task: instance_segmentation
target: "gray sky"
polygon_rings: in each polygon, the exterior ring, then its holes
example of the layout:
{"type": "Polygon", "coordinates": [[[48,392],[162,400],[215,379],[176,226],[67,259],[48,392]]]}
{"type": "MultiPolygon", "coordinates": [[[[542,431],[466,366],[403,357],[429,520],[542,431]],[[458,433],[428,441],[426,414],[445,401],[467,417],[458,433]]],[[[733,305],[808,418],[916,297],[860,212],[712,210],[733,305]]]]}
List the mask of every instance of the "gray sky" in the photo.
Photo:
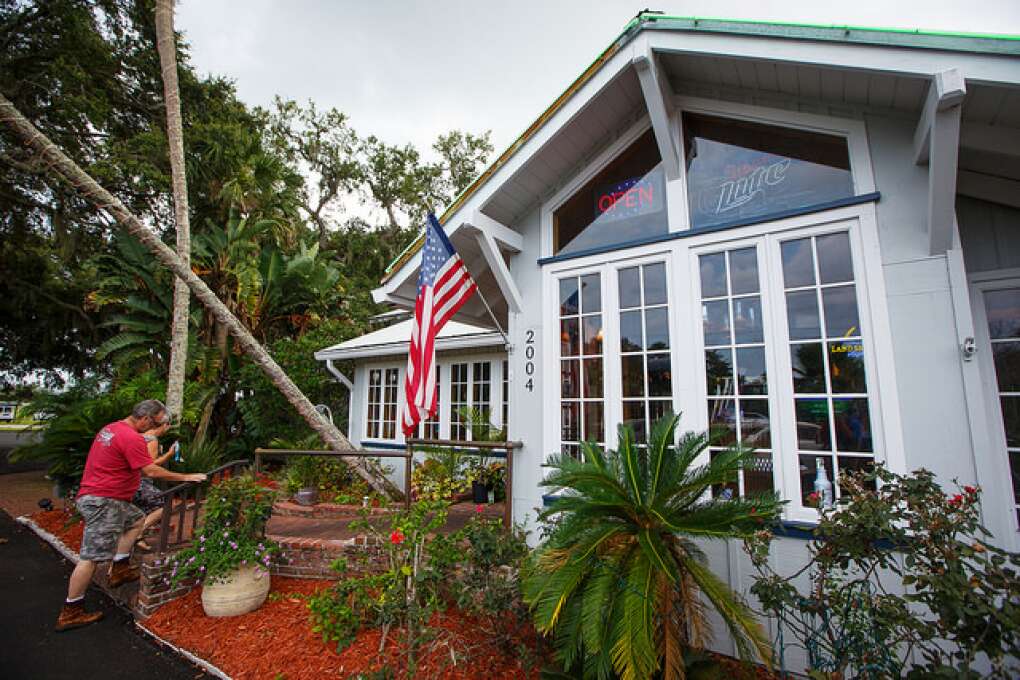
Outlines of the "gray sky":
{"type": "MultiPolygon", "coordinates": [[[[298,100],[312,99],[322,108],[334,106],[348,114],[360,135],[374,134],[389,143],[412,142],[425,151],[439,133],[455,128],[476,132],[491,129],[498,154],[601,52],[648,0],[632,3],[597,0],[487,2],[459,0],[423,0],[419,2],[324,0],[179,0],[176,23],[190,44],[193,61],[201,74],[213,73],[234,79],[241,99],[252,105],[267,105],[275,94],[298,100]]],[[[673,15],[1020,34],[1020,0],[685,0],[651,6],[673,15]]]]}

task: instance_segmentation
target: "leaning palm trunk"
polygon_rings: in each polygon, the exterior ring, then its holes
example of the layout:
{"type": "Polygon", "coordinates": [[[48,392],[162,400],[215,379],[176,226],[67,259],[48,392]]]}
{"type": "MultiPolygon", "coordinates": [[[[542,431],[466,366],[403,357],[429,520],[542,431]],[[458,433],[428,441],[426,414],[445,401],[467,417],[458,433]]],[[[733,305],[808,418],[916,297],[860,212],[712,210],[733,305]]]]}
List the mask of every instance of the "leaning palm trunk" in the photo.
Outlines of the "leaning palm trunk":
{"type": "MultiPolygon", "coordinates": [[[[0,94],[0,123],[4,124],[43,160],[50,172],[66,181],[110,215],[153,254],[159,262],[187,284],[189,289],[218,322],[225,326],[241,347],[260,368],[326,444],[336,451],[352,451],[353,447],[344,435],[330,422],[317,412],[314,406],[245,327],[176,253],[165,244],[114,196],[108,192],[28,121],[4,95],[0,94]]],[[[362,460],[356,460],[351,467],[373,488],[382,493],[400,493],[384,476],[372,470],[362,460]]]]}
{"type": "MultiPolygon", "coordinates": [[[[190,261],[190,234],[189,211],[185,169],[182,125],[173,19],[173,0],[158,0],[155,12],[155,23],[158,51],[161,65],[167,121],[167,134],[175,217],[177,255],[187,267],[190,261]]],[[[189,305],[189,292],[187,284],[181,278],[174,278],[173,312],[171,334],[171,350],[167,386],[167,405],[172,414],[182,413],[184,380],[188,343],[189,305]]]]}

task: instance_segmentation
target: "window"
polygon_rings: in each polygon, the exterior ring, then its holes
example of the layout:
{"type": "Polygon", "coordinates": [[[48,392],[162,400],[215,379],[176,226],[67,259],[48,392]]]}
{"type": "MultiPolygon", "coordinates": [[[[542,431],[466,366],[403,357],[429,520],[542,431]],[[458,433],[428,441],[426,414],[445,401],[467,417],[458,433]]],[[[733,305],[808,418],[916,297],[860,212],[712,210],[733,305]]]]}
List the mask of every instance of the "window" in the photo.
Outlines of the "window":
{"type": "Polygon", "coordinates": [[[684,112],[683,119],[691,225],[696,228],[753,218],[848,197],[854,194],[846,138],[807,131],[684,112]]]}
{"type": "Polygon", "coordinates": [[[715,495],[732,496],[775,491],[791,501],[790,512],[808,520],[816,503],[811,497],[820,465],[838,498],[841,473],[865,471],[873,468],[877,447],[872,430],[876,402],[868,373],[870,342],[862,326],[850,230],[806,235],[765,235],[723,247],[706,245],[692,253],[691,270],[697,285],[700,350],[705,377],[698,382],[704,425],[711,435],[710,456],[739,441],[755,450],[754,458],[732,485],[713,488],[715,495]]]}
{"type": "Polygon", "coordinates": [[[367,402],[368,408],[366,434],[369,439],[396,439],[397,398],[399,377],[399,369],[395,368],[369,370],[368,398],[367,402]]]}
{"type": "Polygon", "coordinates": [[[1014,498],[1014,509],[1020,521],[1020,287],[1014,288],[984,291],[984,300],[996,378],[996,385],[1006,438],[1007,454],[1011,473],[1014,498]]]}
{"type": "Polygon", "coordinates": [[[434,415],[422,421],[419,426],[420,436],[424,439],[440,439],[441,402],[442,398],[441,379],[442,369],[437,364],[436,369],[436,393],[437,401],[436,410],[434,415]]]}
{"type": "Polygon", "coordinates": [[[700,283],[709,432],[712,438],[711,456],[726,447],[741,442],[756,449],[754,465],[740,472],[736,485],[714,490],[725,496],[773,491],[773,467],[764,323],[763,319],[757,248],[752,246],[698,256],[698,267],[700,283]]]}
{"type": "Polygon", "coordinates": [[[658,150],[652,130],[648,130],[556,210],[553,216],[554,253],[573,253],[604,246],[629,242],[667,233],[668,229],[663,174],[658,150]]]}
{"type": "Polygon", "coordinates": [[[451,439],[465,441],[474,438],[470,425],[462,416],[460,411],[466,408],[476,409],[487,422],[491,415],[491,361],[468,363],[456,363],[450,365],[450,399],[451,439]]]}
{"type": "Polygon", "coordinates": [[[0,419],[9,420],[13,420],[14,416],[14,407],[10,405],[0,405],[0,419]]]}
{"type": "Polygon", "coordinates": [[[579,442],[589,440],[604,444],[605,432],[603,346],[604,335],[602,309],[601,276],[597,273],[560,279],[558,283],[559,298],[560,350],[561,377],[560,424],[561,452],[576,456],[580,455],[579,442]]]}
{"type": "Polygon", "coordinates": [[[865,364],[864,348],[848,232],[782,241],[780,245],[791,373],[796,446],[802,503],[812,492],[818,464],[823,464],[837,497],[839,493],[839,476],[842,472],[867,470],[873,464],[874,452],[865,364]]]}
{"type": "Polygon", "coordinates": [[[652,424],[672,409],[672,376],[666,271],[663,262],[620,269],[618,273],[618,300],[620,327],[619,342],[623,423],[632,427],[637,442],[645,442],[650,432],[652,424]]]}

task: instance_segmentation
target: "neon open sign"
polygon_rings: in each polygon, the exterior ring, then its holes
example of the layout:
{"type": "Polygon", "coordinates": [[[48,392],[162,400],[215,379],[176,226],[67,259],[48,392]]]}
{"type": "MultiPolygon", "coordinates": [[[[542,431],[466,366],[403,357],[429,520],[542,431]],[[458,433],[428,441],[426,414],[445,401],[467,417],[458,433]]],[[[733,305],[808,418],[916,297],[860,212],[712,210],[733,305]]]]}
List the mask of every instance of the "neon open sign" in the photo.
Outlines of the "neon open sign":
{"type": "Polygon", "coordinates": [[[663,202],[661,174],[654,171],[642,177],[635,177],[601,188],[595,192],[595,211],[597,218],[603,221],[614,221],[658,212],[663,209],[663,202]]]}

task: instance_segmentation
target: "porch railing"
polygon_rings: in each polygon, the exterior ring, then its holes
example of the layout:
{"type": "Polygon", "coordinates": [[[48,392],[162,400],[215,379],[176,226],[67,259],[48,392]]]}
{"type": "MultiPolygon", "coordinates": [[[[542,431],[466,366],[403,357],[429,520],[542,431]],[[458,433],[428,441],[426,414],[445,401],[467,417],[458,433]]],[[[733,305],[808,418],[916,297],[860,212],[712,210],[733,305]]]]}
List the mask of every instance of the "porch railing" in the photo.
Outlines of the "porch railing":
{"type": "Polygon", "coordinates": [[[207,473],[207,482],[184,482],[161,492],[158,496],[163,499],[163,504],[158,543],[158,550],[161,554],[191,541],[204,500],[206,484],[218,482],[241,472],[250,466],[250,460],[236,460],[225,464],[207,473]],[[171,529],[171,523],[176,520],[176,524],[171,529]]]}

